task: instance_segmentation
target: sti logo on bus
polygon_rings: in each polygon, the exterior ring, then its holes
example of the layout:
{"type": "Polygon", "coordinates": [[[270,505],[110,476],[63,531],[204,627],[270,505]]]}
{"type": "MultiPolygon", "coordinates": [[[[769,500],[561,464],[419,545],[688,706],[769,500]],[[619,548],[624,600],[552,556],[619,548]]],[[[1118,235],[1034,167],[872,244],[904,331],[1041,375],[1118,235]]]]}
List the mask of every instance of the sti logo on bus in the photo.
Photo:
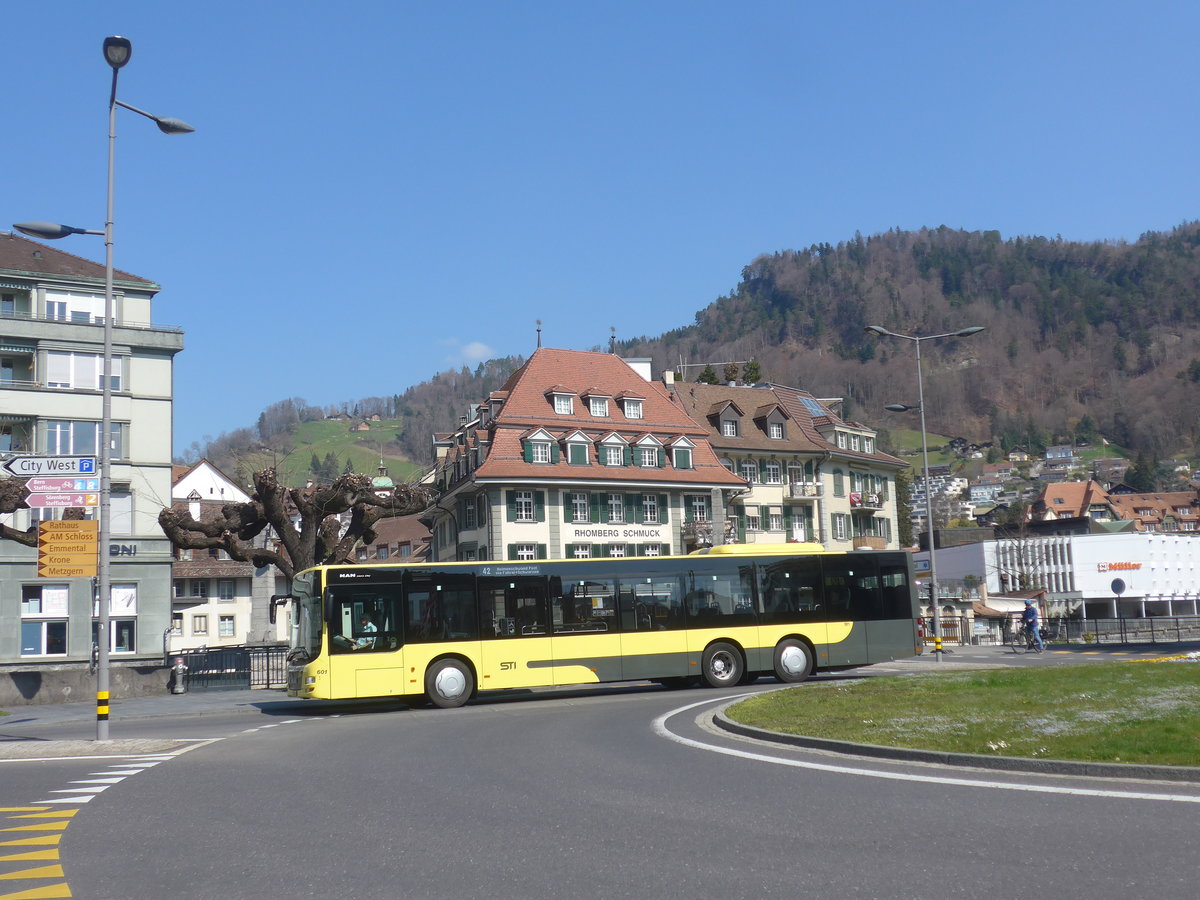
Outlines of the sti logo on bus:
{"type": "Polygon", "coordinates": [[[511,671],[516,669],[516,662],[500,662],[500,671],[511,671]]]}

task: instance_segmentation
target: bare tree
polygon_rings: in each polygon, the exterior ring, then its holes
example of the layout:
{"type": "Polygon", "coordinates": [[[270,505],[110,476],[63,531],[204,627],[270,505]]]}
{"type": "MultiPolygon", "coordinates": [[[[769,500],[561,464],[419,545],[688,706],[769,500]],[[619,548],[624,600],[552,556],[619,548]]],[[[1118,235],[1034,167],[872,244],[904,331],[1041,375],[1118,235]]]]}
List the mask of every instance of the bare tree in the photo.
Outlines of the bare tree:
{"type": "Polygon", "coordinates": [[[373,491],[370,478],[362,474],[339,475],[331,484],[293,489],[280,484],[274,467],[253,474],[254,493],[248,502],[223,504],[218,516],[199,522],[187,512],[166,507],[159,513],[159,523],[172,545],[184,549],[223,549],[232,559],[275,568],[289,580],[296,572],[315,565],[347,561],[358,542],[371,543],[375,538],[373,527],[380,519],[412,514],[424,510],[433,495],[430,489],[417,485],[397,485],[390,496],[380,496],[373,491]],[[258,546],[254,541],[271,528],[278,546],[258,546]],[[343,527],[342,516],[348,512],[350,521],[343,527]]]}

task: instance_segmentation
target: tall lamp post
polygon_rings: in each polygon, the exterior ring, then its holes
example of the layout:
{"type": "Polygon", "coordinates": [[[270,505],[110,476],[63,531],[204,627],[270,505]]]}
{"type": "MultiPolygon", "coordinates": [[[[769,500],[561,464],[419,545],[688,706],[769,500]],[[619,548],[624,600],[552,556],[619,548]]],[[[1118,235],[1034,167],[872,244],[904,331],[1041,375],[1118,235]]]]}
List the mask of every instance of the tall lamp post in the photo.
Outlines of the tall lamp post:
{"type": "Polygon", "coordinates": [[[868,333],[881,337],[890,337],[910,341],[915,345],[916,354],[918,401],[916,407],[900,404],[887,405],[886,409],[899,412],[919,409],[924,472],[927,531],[929,539],[930,583],[930,604],[933,620],[935,661],[942,662],[942,634],[936,570],[936,537],[934,525],[931,485],[921,362],[921,342],[946,338],[969,337],[984,330],[983,326],[975,326],[948,333],[918,336],[900,334],[890,331],[879,325],[868,325],[864,330],[868,333]]]}
{"type": "Polygon", "coordinates": [[[117,100],[118,72],[128,62],[132,53],[131,42],[125,37],[111,36],[103,40],[104,58],[113,71],[109,101],[106,220],[103,232],[47,222],[20,223],[13,226],[23,234],[42,239],[57,239],[73,234],[101,235],[105,241],[105,296],[103,334],[102,388],[102,419],[99,443],[100,495],[98,533],[97,713],[97,740],[108,740],[110,619],[111,584],[109,548],[111,528],[112,372],[112,347],[114,306],[113,271],[114,169],[116,130],[116,108],[120,106],[152,120],[164,134],[181,134],[193,132],[195,128],[178,119],[160,117],[117,100]]]}

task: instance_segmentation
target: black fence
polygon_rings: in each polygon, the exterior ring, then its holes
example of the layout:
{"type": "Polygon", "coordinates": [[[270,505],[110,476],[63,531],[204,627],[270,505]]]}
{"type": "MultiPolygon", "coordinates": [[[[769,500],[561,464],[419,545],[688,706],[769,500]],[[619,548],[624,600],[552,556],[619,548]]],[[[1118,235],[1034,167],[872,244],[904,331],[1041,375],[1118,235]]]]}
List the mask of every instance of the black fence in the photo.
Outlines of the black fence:
{"type": "Polygon", "coordinates": [[[181,659],[186,667],[185,683],[187,690],[204,690],[270,688],[286,687],[286,646],[263,646],[259,645],[193,649],[172,653],[169,663],[174,666],[176,660],[181,659]]]}
{"type": "MultiPolygon", "coordinates": [[[[1200,641],[1200,616],[1173,617],[1154,616],[1141,618],[1113,618],[1085,619],[1049,616],[1041,625],[1041,636],[1048,643],[1128,644],[1200,641]]],[[[1000,625],[976,618],[973,632],[968,617],[943,614],[941,620],[943,644],[950,645],[1011,643],[1012,636],[1020,626],[1020,613],[1015,613],[1000,625]]],[[[934,642],[931,617],[924,619],[924,644],[931,646],[934,642]]]]}

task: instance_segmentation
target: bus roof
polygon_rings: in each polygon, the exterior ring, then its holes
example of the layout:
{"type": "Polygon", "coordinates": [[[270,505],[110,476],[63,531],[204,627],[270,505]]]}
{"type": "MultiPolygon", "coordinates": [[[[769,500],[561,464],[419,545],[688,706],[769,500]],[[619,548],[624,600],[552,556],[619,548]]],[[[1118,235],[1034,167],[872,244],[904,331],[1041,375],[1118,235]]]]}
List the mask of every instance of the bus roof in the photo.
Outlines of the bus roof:
{"type": "Polygon", "coordinates": [[[697,550],[689,555],[718,555],[741,556],[774,555],[807,555],[818,554],[827,552],[821,543],[811,542],[791,542],[772,544],[763,543],[747,544],[723,544],[697,550]]]}

